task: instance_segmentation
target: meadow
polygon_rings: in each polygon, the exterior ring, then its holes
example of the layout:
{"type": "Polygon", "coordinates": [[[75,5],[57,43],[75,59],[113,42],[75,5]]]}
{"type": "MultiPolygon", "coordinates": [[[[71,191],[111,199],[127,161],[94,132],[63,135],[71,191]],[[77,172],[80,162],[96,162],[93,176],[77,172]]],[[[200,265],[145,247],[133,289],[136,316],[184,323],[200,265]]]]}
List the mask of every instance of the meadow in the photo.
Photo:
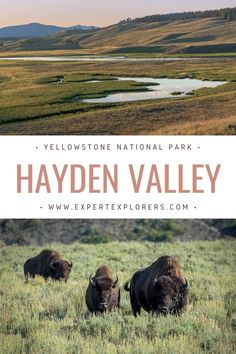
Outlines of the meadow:
{"type": "Polygon", "coordinates": [[[214,241],[195,241],[171,243],[131,242],[113,242],[95,245],[87,245],[76,242],[70,245],[58,244],[45,245],[61,252],[65,258],[71,260],[74,264],[70,279],[67,283],[54,282],[50,280],[46,282],[41,278],[32,279],[26,284],[24,280],[22,267],[25,260],[43,249],[38,246],[0,246],[1,310],[0,338],[1,342],[0,353],[5,354],[31,353],[46,354],[99,353],[103,354],[128,353],[138,354],[155,353],[178,354],[187,353],[210,353],[229,354],[235,352],[236,308],[236,283],[235,276],[236,242],[232,240],[221,240],[214,241]],[[181,316],[154,317],[142,312],[140,317],[134,318],[131,312],[128,293],[121,289],[121,308],[112,312],[98,317],[87,313],[84,297],[89,275],[94,273],[97,267],[106,262],[118,276],[121,287],[137,268],[148,265],[163,254],[173,255],[179,259],[183,272],[189,283],[190,290],[187,311],[181,316]]]}
{"type": "Polygon", "coordinates": [[[165,62],[50,62],[0,61],[0,134],[48,134],[86,135],[91,134],[119,135],[200,134],[216,135],[218,134],[231,135],[235,134],[236,112],[236,60],[227,58],[195,58],[187,61],[165,62]],[[109,80],[117,76],[131,76],[167,78],[195,78],[204,80],[229,81],[224,85],[210,89],[202,88],[185,97],[172,96],[174,98],[115,103],[96,104],[80,102],[84,98],[103,97],[110,93],[124,93],[128,91],[143,91],[147,90],[141,82],[109,80]],[[99,80],[102,82],[87,83],[86,80],[99,80]],[[60,83],[62,76],[65,80],[60,83]]]}

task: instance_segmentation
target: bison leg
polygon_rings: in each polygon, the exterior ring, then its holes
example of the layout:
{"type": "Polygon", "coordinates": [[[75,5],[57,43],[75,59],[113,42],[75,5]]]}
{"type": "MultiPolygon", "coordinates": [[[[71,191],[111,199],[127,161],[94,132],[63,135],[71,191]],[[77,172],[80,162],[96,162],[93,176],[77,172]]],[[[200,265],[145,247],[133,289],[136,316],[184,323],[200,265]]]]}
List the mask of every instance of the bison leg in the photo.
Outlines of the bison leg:
{"type": "Polygon", "coordinates": [[[25,283],[28,283],[29,279],[28,281],[29,275],[29,273],[25,273],[24,276],[25,274],[25,283]]]}
{"type": "Polygon", "coordinates": [[[120,290],[119,288],[118,295],[118,302],[117,307],[120,308],[120,290]]]}
{"type": "Polygon", "coordinates": [[[136,299],[135,295],[130,292],[130,297],[131,307],[134,315],[136,318],[138,313],[140,316],[141,307],[138,303],[136,299]]]}

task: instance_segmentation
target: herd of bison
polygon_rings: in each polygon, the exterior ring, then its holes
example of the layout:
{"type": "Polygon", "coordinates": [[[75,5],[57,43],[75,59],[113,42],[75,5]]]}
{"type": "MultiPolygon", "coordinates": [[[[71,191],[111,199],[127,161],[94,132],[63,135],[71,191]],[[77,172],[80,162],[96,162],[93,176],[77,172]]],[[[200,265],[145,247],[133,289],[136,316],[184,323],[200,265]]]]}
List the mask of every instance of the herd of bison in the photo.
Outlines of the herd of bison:
{"type": "MultiPolygon", "coordinates": [[[[180,314],[185,308],[187,304],[188,286],[187,280],[182,275],[178,261],[174,258],[170,256],[162,256],[149,266],[135,272],[129,280],[125,283],[124,288],[130,295],[130,301],[132,310],[135,317],[139,314],[142,308],[149,313],[161,315],[174,314],[180,314]]],[[[88,286],[86,291],[85,300],[89,311],[96,314],[112,310],[120,305],[120,288],[118,284],[118,277],[114,280],[112,276],[112,272],[105,264],[97,269],[94,277],[90,276],[88,286]]],[[[58,252],[51,250],[43,250],[40,254],[27,260],[24,265],[24,272],[27,282],[29,277],[35,277],[35,275],[40,275],[46,279],[50,277],[55,280],[62,280],[67,281],[73,265],[72,262],[65,261],[58,252]]]]}

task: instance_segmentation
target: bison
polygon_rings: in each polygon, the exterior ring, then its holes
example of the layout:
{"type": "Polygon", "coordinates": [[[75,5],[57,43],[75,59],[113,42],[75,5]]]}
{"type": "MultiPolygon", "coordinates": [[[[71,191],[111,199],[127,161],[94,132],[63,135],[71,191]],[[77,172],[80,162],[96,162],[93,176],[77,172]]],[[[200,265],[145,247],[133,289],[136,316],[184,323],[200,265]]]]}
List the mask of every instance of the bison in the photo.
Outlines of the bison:
{"type": "Polygon", "coordinates": [[[180,314],[185,308],[187,304],[188,285],[187,280],[183,278],[178,261],[174,258],[169,256],[162,256],[147,268],[144,268],[135,272],[130,280],[125,283],[124,289],[130,293],[130,300],[133,313],[136,318],[138,313],[139,315],[142,308],[149,313],[161,315],[174,314],[180,314]]]}
{"type": "Polygon", "coordinates": [[[35,278],[35,275],[41,275],[45,280],[50,277],[55,280],[62,280],[67,281],[72,268],[73,263],[62,259],[61,255],[57,252],[49,249],[45,249],[40,253],[36,256],[29,259],[24,263],[24,273],[27,281],[29,276],[35,278]]]}
{"type": "Polygon", "coordinates": [[[95,313],[102,313],[106,311],[111,311],[114,307],[119,307],[120,301],[120,289],[118,285],[118,277],[116,277],[116,280],[113,280],[112,275],[112,271],[105,265],[104,265],[97,269],[94,277],[90,276],[85,298],[87,306],[90,312],[95,313]]]}

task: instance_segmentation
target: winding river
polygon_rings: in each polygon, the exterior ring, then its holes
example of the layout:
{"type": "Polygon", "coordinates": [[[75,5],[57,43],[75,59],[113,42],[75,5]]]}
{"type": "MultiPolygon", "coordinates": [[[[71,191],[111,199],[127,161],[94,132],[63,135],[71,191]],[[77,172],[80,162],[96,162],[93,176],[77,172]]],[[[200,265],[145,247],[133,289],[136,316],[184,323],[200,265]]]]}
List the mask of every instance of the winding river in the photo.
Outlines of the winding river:
{"type": "MultiPolygon", "coordinates": [[[[54,56],[36,56],[14,57],[0,57],[0,60],[12,60],[35,61],[48,61],[53,62],[51,61],[59,62],[57,61],[72,62],[96,61],[105,62],[123,62],[121,61],[130,62],[154,62],[171,61],[175,61],[202,60],[210,59],[206,57],[197,58],[199,57],[158,57],[160,58],[155,57],[131,58],[123,56],[58,56],[54,56]]],[[[220,59],[216,57],[216,58],[211,57],[210,60],[220,59]]],[[[229,57],[223,59],[229,59],[229,60],[233,59],[229,57]]]]}

